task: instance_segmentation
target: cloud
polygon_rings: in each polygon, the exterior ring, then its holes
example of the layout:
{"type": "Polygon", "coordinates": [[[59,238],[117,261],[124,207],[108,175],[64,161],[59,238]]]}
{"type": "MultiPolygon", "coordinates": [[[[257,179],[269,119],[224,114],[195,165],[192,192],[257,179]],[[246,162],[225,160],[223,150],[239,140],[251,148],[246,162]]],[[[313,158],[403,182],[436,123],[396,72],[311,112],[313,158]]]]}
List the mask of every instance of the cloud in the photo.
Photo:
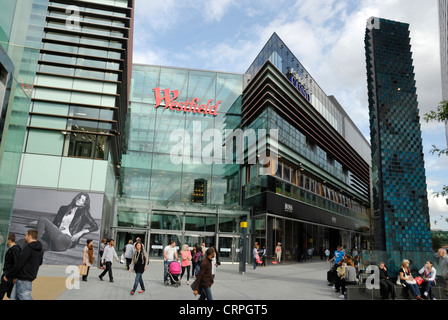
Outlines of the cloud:
{"type": "Polygon", "coordinates": [[[436,224],[432,223],[434,228],[435,225],[437,225],[437,228],[443,228],[448,230],[448,225],[445,221],[448,217],[448,206],[446,197],[434,197],[434,189],[428,189],[428,202],[431,219],[431,221],[438,221],[436,224]]]}
{"type": "Polygon", "coordinates": [[[219,22],[228,11],[231,6],[235,4],[235,0],[207,0],[204,4],[204,15],[206,20],[209,21],[214,21],[219,22]]]}

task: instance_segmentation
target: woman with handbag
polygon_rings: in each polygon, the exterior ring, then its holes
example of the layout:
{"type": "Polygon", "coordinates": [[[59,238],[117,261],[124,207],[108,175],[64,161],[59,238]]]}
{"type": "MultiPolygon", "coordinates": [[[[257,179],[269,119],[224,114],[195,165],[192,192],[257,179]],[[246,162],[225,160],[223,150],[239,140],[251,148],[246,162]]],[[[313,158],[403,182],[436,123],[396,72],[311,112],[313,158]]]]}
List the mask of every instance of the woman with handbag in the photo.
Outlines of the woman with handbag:
{"type": "Polygon", "coordinates": [[[409,268],[410,261],[406,259],[402,261],[401,267],[399,271],[399,280],[403,286],[409,288],[410,291],[415,298],[419,300],[423,300],[422,296],[421,298],[419,287],[412,275],[409,268]]]}
{"type": "Polygon", "coordinates": [[[143,247],[141,242],[136,242],[134,254],[129,267],[129,272],[132,272],[133,269],[136,275],[133,288],[130,293],[133,296],[137,288],[140,283],[141,290],[137,293],[145,293],[145,287],[142,276],[147,267],[149,263],[149,257],[143,247]]]}
{"type": "Polygon", "coordinates": [[[87,281],[89,270],[93,263],[95,259],[94,254],[93,244],[93,240],[89,239],[87,242],[86,246],[84,247],[83,256],[83,264],[84,270],[81,271],[83,281],[87,281]]]}
{"type": "Polygon", "coordinates": [[[435,284],[436,274],[436,270],[433,266],[432,262],[431,261],[427,261],[423,268],[419,269],[419,274],[421,274],[422,284],[423,295],[427,298],[428,294],[431,300],[435,300],[434,294],[433,294],[432,290],[432,286],[436,285],[435,284]]]}

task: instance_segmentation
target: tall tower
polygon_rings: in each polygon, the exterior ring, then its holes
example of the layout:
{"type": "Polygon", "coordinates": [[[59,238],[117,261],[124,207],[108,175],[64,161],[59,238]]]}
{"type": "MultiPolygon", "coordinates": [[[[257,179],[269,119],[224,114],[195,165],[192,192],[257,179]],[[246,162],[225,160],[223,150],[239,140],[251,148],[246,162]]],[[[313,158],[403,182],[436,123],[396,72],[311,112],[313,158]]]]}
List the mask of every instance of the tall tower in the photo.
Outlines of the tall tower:
{"type": "Polygon", "coordinates": [[[429,220],[429,213],[421,131],[410,39],[410,33],[408,24],[373,17],[368,19],[365,40],[371,136],[373,197],[374,207],[374,229],[376,249],[390,252],[432,252],[432,247],[429,220]]]}
{"type": "MultiPolygon", "coordinates": [[[[448,0],[439,0],[439,13],[440,35],[440,40],[441,60],[442,82],[442,97],[443,101],[448,100],[448,0]]],[[[448,123],[446,123],[446,130],[447,146],[448,144],[448,123]]]]}

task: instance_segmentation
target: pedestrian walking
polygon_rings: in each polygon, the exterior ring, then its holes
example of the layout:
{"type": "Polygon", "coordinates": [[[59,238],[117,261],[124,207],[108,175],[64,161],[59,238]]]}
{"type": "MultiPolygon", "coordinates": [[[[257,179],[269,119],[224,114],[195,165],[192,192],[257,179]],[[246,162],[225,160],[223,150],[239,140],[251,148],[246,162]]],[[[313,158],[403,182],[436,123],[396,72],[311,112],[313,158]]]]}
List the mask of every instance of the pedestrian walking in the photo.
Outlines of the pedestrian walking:
{"type": "Polygon", "coordinates": [[[87,240],[85,248],[84,246],[83,257],[83,265],[86,266],[87,266],[87,272],[86,274],[82,276],[82,280],[87,282],[87,278],[89,273],[90,268],[93,264],[95,258],[94,257],[94,251],[93,244],[93,240],[89,239],[90,240],[87,240]]]}
{"type": "Polygon", "coordinates": [[[11,300],[33,300],[31,295],[32,289],[32,282],[36,279],[40,265],[42,265],[44,252],[41,242],[37,240],[38,236],[37,230],[31,229],[27,231],[25,238],[27,245],[23,248],[22,253],[16,265],[4,275],[3,280],[7,282],[12,281],[14,284],[11,294],[11,300]]]}
{"type": "Polygon", "coordinates": [[[440,275],[444,280],[444,288],[445,294],[448,294],[448,255],[446,249],[442,248],[441,247],[438,251],[438,255],[440,259],[441,257],[440,264],[439,262],[441,268],[440,269],[441,272],[440,275]]]}
{"type": "Polygon", "coordinates": [[[19,245],[15,244],[15,233],[9,233],[7,241],[7,245],[8,249],[5,255],[3,269],[3,273],[0,279],[0,301],[2,301],[6,293],[8,298],[11,298],[11,294],[13,287],[13,281],[4,281],[3,279],[6,274],[13,269],[16,264],[18,263],[22,250],[19,245]]]}
{"type": "Polygon", "coordinates": [[[255,243],[253,251],[253,255],[254,261],[253,269],[255,270],[258,265],[260,261],[259,256],[260,250],[259,252],[259,247],[258,243],[255,243]]]}
{"type": "Polygon", "coordinates": [[[169,265],[174,261],[178,261],[179,260],[177,251],[175,247],[176,245],[175,241],[171,240],[169,244],[169,245],[164,248],[164,284],[168,284],[168,279],[167,274],[169,269],[169,265]]]}
{"type": "Polygon", "coordinates": [[[194,256],[193,255],[193,260],[195,263],[195,275],[196,277],[200,269],[201,264],[204,259],[204,254],[202,251],[202,247],[197,246],[199,247],[196,248],[196,252],[194,256]]]}
{"type": "Polygon", "coordinates": [[[119,261],[116,251],[114,247],[114,241],[115,240],[111,239],[108,244],[105,248],[102,260],[105,264],[105,270],[100,274],[99,278],[102,282],[104,277],[108,272],[109,276],[110,282],[113,282],[112,263],[114,257],[117,262],[121,262],[119,261]]]}
{"type": "Polygon", "coordinates": [[[328,264],[330,255],[330,250],[327,248],[325,251],[326,261],[328,264]]]}
{"type": "Polygon", "coordinates": [[[190,273],[191,263],[192,257],[191,252],[189,249],[189,248],[188,244],[184,244],[181,251],[181,265],[182,271],[180,279],[181,281],[183,277],[186,270],[187,274],[187,285],[189,285],[190,273]]]}
{"type": "Polygon", "coordinates": [[[215,252],[215,254],[212,260],[212,275],[214,280],[215,278],[217,267],[222,264],[221,263],[219,259],[219,256],[218,251],[217,251],[215,246],[213,245],[209,248],[212,248],[215,252]]]}
{"type": "Polygon", "coordinates": [[[100,269],[104,269],[104,264],[103,266],[102,258],[104,251],[105,248],[107,244],[107,239],[105,238],[103,238],[102,241],[99,246],[99,252],[100,260],[99,258],[100,264],[100,269]]]}
{"type": "MultiPolygon", "coordinates": [[[[123,248],[123,251],[126,262],[126,270],[128,270],[134,256],[134,245],[132,240],[129,240],[127,245],[123,248]]],[[[136,245],[138,243],[137,241],[136,245]]]]}
{"type": "Polygon", "coordinates": [[[137,288],[139,284],[141,289],[138,293],[145,293],[145,287],[142,276],[147,267],[149,263],[149,257],[145,250],[144,250],[143,246],[141,242],[137,242],[135,245],[135,249],[134,254],[129,267],[129,271],[130,273],[133,269],[136,274],[135,280],[133,288],[130,293],[133,296],[137,288]]]}
{"type": "Polygon", "coordinates": [[[265,267],[266,267],[267,251],[265,246],[263,246],[262,255],[262,265],[260,266],[265,267]]]}
{"type": "Polygon", "coordinates": [[[193,247],[193,249],[191,251],[192,261],[191,259],[192,265],[192,278],[194,278],[195,277],[196,263],[194,259],[195,256],[197,251],[197,246],[196,243],[193,247]]]}
{"type": "Polygon", "coordinates": [[[202,262],[193,287],[193,292],[196,297],[200,291],[199,300],[213,300],[211,288],[214,282],[212,272],[212,261],[216,251],[212,248],[208,248],[206,252],[206,256],[202,262]]]}

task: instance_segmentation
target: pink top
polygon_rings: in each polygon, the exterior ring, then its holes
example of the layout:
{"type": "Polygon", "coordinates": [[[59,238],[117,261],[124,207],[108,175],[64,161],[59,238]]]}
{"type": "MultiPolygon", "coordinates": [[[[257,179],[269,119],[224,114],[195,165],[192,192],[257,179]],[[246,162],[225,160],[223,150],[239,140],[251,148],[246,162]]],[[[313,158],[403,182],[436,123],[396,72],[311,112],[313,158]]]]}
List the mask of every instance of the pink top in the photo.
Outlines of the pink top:
{"type": "Polygon", "coordinates": [[[181,265],[183,267],[189,266],[191,258],[192,258],[191,253],[188,249],[187,251],[181,251],[182,260],[181,265]]]}

